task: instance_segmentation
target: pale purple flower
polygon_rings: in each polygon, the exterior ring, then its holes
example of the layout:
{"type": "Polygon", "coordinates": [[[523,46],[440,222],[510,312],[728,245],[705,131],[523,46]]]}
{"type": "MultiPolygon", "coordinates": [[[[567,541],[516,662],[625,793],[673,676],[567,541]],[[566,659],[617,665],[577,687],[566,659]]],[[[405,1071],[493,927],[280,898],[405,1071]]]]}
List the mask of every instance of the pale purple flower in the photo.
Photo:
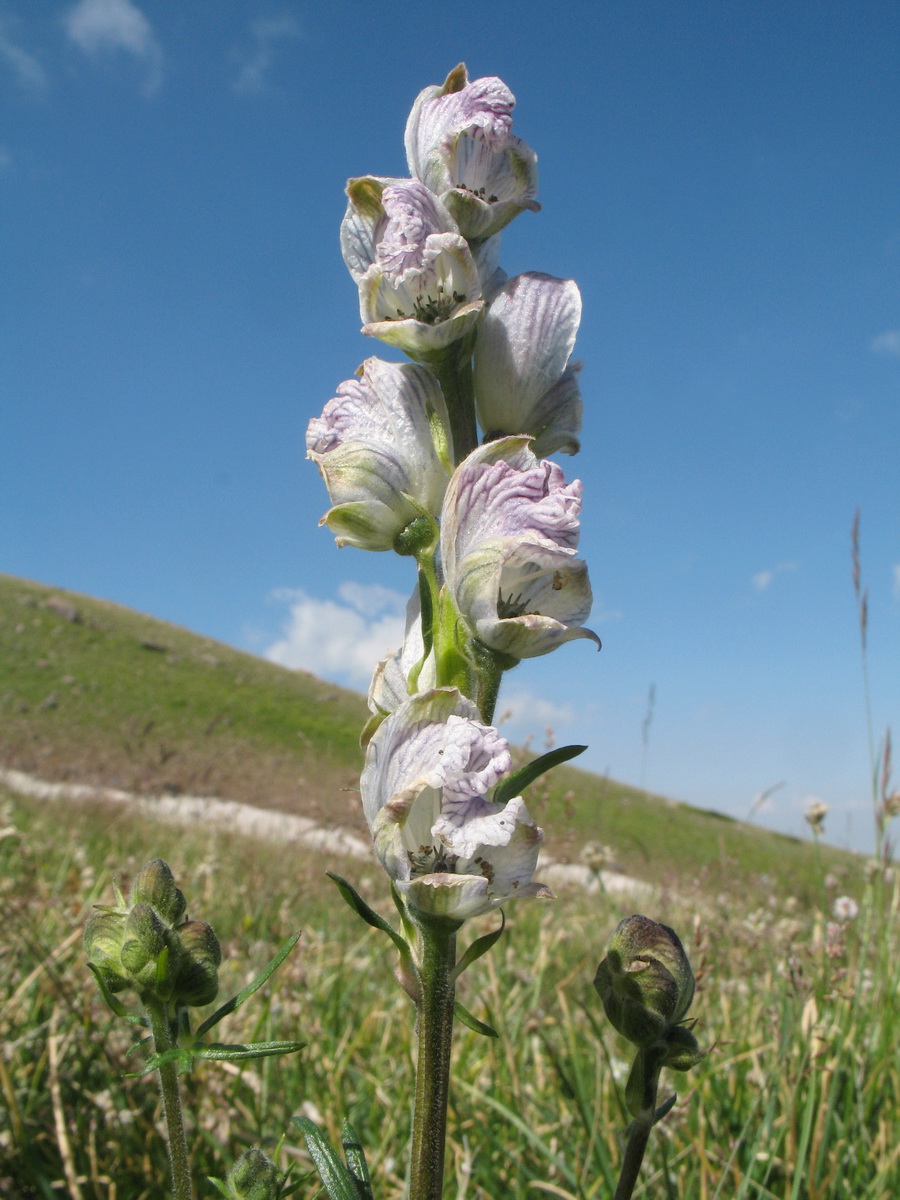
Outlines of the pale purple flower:
{"type": "Polygon", "coordinates": [[[444,576],[455,605],[474,636],[490,648],[520,658],[541,655],[574,638],[590,638],[600,646],[596,634],[582,627],[593,601],[585,562],[576,557],[581,503],[581,482],[566,483],[562,470],[555,462],[536,459],[525,437],[509,437],[478,447],[457,467],[446,492],[442,516],[441,553],[444,576]]]}
{"type": "Polygon", "coordinates": [[[445,430],[447,421],[444,399],[436,379],[425,367],[410,363],[388,363],[373,357],[362,364],[360,376],[341,383],[320,417],[310,421],[307,431],[308,456],[319,466],[334,506],[321,519],[336,535],[337,544],[375,550],[390,550],[398,536],[420,515],[438,516],[449,477],[434,440],[433,425],[445,430]]]}
{"type": "Polygon", "coordinates": [[[531,821],[521,796],[499,805],[486,796],[511,766],[508,744],[494,728],[481,724],[476,706],[454,688],[439,688],[410,697],[383,721],[369,743],[360,783],[363,805],[378,857],[408,904],[427,913],[460,920],[486,912],[512,898],[551,895],[545,886],[531,881],[543,832],[531,821]]]}
{"type": "Polygon", "coordinates": [[[423,90],[416,99],[407,122],[405,141],[410,172],[443,200],[464,236],[471,240],[484,239],[498,232],[525,208],[537,212],[537,158],[533,150],[511,132],[514,95],[500,79],[490,76],[469,82],[462,63],[451,72],[442,86],[433,85],[423,90]]]}
{"type": "Polygon", "coordinates": [[[341,244],[344,260],[359,289],[362,332],[395,346],[417,358],[442,350],[472,329],[483,307],[479,268],[466,242],[445,206],[419,180],[366,177],[350,180],[347,186],[349,203],[341,228],[341,244]]]}
{"type": "Polygon", "coordinates": [[[571,454],[579,450],[582,406],[577,377],[582,364],[569,362],[581,317],[581,297],[576,283],[532,271],[506,281],[490,304],[479,327],[476,340],[474,362],[474,382],[479,421],[488,439],[503,435],[526,434],[533,436],[532,451],[540,457],[559,451],[571,454]]]}

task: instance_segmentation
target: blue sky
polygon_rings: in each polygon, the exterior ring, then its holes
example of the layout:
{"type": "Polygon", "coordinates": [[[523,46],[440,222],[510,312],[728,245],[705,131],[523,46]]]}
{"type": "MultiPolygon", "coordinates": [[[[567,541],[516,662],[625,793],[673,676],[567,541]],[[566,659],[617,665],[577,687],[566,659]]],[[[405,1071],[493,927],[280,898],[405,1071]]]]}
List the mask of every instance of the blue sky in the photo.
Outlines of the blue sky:
{"type": "Polygon", "coordinates": [[[393,356],[360,336],[356,292],[337,247],[347,176],[406,174],[402,134],[415,95],[464,59],[472,76],[499,74],[517,94],[516,131],[539,153],[541,214],[524,214],[503,234],[503,267],[576,278],[585,304],[577,347],[586,412],[582,454],[561,464],[586,485],[581,550],[590,567],[602,654],[579,641],[509,674],[498,710],[512,709],[507,734],[589,743],[585,766],[694,803],[744,817],[762,791],[782,784],[753,819],[798,834],[809,798],[829,803],[828,839],[863,847],[872,840],[864,710],[849,534],[859,506],[875,732],[900,723],[900,7],[891,3],[481,3],[436,6],[125,0],[0,0],[0,570],[114,600],[364,690],[370,661],[392,646],[411,579],[409,562],[336,547],[318,523],[327,496],[302,447],[306,424],[369,353],[393,356]]]}

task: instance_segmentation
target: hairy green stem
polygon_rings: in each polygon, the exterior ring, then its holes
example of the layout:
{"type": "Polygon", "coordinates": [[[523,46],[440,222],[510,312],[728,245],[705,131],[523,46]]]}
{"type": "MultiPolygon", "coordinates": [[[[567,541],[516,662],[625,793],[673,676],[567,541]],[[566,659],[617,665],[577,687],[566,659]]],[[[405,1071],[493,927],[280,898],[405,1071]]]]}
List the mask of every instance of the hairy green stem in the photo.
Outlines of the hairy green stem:
{"type": "MultiPolygon", "coordinates": [[[[193,1194],[177,1067],[173,1061],[158,1067],[159,1081],[173,1183],[173,1200],[193,1200],[193,1194]]],[[[146,1010],[150,1018],[152,1034],[156,1052],[161,1054],[175,1046],[170,1027],[167,1006],[157,1000],[145,1000],[146,1010]]]]}
{"type": "Polygon", "coordinates": [[[419,971],[421,996],[417,1004],[418,1052],[410,1175],[410,1200],[442,1200],[452,1032],[454,1016],[455,988],[452,974],[456,958],[456,933],[460,922],[429,918],[417,922],[421,933],[422,959],[419,971]]]}

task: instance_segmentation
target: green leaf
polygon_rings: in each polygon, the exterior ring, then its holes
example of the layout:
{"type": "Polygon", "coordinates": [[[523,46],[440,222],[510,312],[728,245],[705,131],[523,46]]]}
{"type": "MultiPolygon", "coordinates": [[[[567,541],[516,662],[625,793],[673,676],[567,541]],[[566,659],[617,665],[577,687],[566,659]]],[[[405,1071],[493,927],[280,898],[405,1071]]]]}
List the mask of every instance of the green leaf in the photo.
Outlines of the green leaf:
{"type": "Polygon", "coordinates": [[[297,1041],[274,1041],[248,1044],[235,1044],[213,1043],[203,1046],[198,1046],[187,1052],[193,1057],[207,1060],[226,1061],[242,1061],[297,1052],[308,1043],[297,1041]]]}
{"type": "Polygon", "coordinates": [[[496,1038],[500,1035],[490,1026],[474,1017],[459,1001],[455,1001],[454,1006],[454,1015],[461,1023],[476,1032],[484,1036],[496,1038]]]}
{"type": "Polygon", "coordinates": [[[94,963],[88,962],[87,966],[95,978],[104,1000],[114,1015],[132,1024],[147,1026],[147,1021],[145,1017],[133,1014],[127,1008],[108,988],[102,975],[94,963]]]}
{"type": "Polygon", "coordinates": [[[479,958],[485,954],[497,941],[503,933],[505,926],[505,913],[500,909],[501,923],[499,928],[477,939],[471,943],[451,973],[450,978],[453,982],[479,958]]]}
{"type": "Polygon", "coordinates": [[[358,1135],[349,1120],[345,1119],[342,1124],[341,1132],[342,1144],[349,1169],[356,1185],[359,1200],[373,1200],[373,1194],[364,1151],[358,1135]]]}
{"type": "Polygon", "coordinates": [[[335,883],[348,905],[365,921],[373,927],[380,930],[388,935],[394,943],[404,961],[410,957],[410,949],[404,938],[382,917],[372,909],[347,880],[333,872],[327,871],[327,876],[335,883]]]}
{"type": "Polygon", "coordinates": [[[310,1154],[331,1200],[361,1200],[355,1180],[346,1166],[315,1124],[307,1118],[300,1116],[294,1116],[293,1121],[304,1137],[310,1154]]]}
{"type": "Polygon", "coordinates": [[[663,1119],[673,1107],[677,1099],[677,1094],[672,1094],[664,1103],[655,1110],[654,1115],[654,1123],[657,1123],[663,1119]]]}
{"type": "Polygon", "coordinates": [[[295,946],[301,935],[300,931],[290,936],[281,946],[273,958],[258,977],[224,1004],[202,1023],[196,1032],[196,1036],[200,1037],[215,1025],[224,1017],[235,1011],[271,977],[295,946]]]}
{"type": "Polygon", "coordinates": [[[207,1177],[207,1182],[213,1185],[213,1186],[222,1196],[226,1197],[226,1200],[232,1200],[231,1194],[228,1189],[227,1185],[222,1181],[213,1177],[207,1177]]]}
{"type": "Polygon", "coordinates": [[[494,791],[493,798],[494,803],[505,804],[511,799],[519,795],[532,783],[550,769],[579,755],[586,750],[586,746],[571,745],[554,749],[514,772],[500,783],[494,791]]]}

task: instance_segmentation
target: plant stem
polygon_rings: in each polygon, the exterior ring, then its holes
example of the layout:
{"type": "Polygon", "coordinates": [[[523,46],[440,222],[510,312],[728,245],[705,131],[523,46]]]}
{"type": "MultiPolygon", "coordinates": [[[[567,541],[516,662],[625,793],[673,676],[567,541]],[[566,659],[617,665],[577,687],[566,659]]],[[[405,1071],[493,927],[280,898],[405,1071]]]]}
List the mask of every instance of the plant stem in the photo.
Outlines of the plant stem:
{"type": "MultiPolygon", "coordinates": [[[[159,1081],[172,1175],[174,1200],[193,1200],[193,1195],[177,1068],[173,1061],[158,1067],[159,1081]]],[[[160,1054],[174,1047],[169,1021],[167,1005],[155,1000],[145,1000],[146,1009],[150,1018],[152,1034],[156,1052],[160,1054]]]]}
{"type": "Polygon", "coordinates": [[[478,445],[472,366],[473,336],[467,336],[426,360],[440,383],[446,404],[450,423],[454,462],[457,466],[478,445]]]}
{"type": "Polygon", "coordinates": [[[623,1162],[618,1183],[613,1200],[631,1200],[653,1124],[653,1119],[641,1118],[632,1121],[628,1129],[628,1138],[623,1162]]]}
{"type": "Polygon", "coordinates": [[[442,1200],[443,1177],[455,989],[452,974],[456,959],[456,933],[460,923],[432,918],[417,921],[421,935],[422,959],[420,969],[421,997],[418,1003],[418,1052],[409,1193],[411,1200],[442,1200]]]}

